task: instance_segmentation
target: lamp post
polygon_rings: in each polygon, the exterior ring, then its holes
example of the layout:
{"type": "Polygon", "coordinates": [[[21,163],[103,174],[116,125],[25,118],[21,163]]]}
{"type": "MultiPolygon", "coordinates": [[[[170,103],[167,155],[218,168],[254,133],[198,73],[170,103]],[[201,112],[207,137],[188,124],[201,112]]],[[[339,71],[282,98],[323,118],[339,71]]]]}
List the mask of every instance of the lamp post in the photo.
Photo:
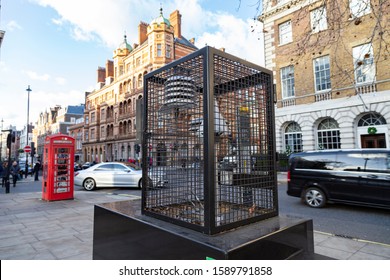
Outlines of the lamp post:
{"type": "MultiPolygon", "coordinates": [[[[25,146],[29,145],[28,144],[29,134],[29,107],[30,97],[30,93],[32,90],[30,89],[30,85],[28,85],[28,88],[26,90],[28,94],[27,111],[27,119],[26,136],[26,142],[25,146]]],[[[25,178],[27,178],[28,174],[28,154],[26,151],[25,155],[26,154],[25,172],[25,178]]]]}

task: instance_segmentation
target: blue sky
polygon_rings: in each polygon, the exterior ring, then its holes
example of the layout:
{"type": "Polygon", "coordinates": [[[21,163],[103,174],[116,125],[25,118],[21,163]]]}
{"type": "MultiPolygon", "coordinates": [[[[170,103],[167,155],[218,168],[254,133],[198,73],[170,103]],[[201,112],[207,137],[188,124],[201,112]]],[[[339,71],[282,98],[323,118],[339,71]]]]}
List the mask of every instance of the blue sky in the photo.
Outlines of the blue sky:
{"type": "Polygon", "coordinates": [[[130,44],[137,42],[138,34],[137,29],[140,21],[150,22],[159,15],[160,4],[163,8],[164,14],[168,19],[171,12],[178,9],[182,15],[182,33],[187,39],[195,38],[197,47],[208,45],[218,48],[225,47],[227,52],[263,66],[263,38],[259,22],[255,21],[257,0],[227,0],[176,0],[172,1],[162,0],[1,0],[0,30],[6,31],[0,52],[0,119],[4,119],[4,128],[12,125],[21,130],[27,123],[27,86],[31,86],[29,121],[36,122],[40,113],[56,105],[76,105],[84,102],[85,91],[90,91],[95,87],[97,66],[104,66],[107,59],[111,59],[114,50],[123,40],[124,32],[130,44]]]}

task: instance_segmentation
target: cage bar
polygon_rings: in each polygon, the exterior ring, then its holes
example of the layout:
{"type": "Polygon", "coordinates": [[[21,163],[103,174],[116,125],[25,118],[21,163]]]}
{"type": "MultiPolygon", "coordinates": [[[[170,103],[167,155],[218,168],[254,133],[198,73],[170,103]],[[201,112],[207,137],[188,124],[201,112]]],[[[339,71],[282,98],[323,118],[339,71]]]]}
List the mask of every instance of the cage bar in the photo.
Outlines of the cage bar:
{"type": "Polygon", "coordinates": [[[208,234],[213,234],[278,215],[277,188],[275,165],[275,146],[273,84],[272,72],[268,70],[211,47],[206,47],[148,74],[144,77],[144,127],[142,145],[143,179],[142,200],[142,213],[148,215],[208,234]]]}

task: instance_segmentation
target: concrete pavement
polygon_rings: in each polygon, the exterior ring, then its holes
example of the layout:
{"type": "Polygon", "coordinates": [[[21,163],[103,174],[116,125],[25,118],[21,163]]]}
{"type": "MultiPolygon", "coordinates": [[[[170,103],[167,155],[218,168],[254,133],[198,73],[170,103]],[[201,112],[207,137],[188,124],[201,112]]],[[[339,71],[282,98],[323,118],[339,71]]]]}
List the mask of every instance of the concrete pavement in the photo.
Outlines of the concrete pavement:
{"type": "MultiPolygon", "coordinates": [[[[6,194],[3,188],[0,197],[0,260],[92,260],[93,234],[93,211],[95,204],[124,200],[139,199],[136,195],[115,195],[104,192],[97,192],[75,191],[73,200],[66,200],[49,202],[41,200],[42,192],[12,193],[6,194]]],[[[331,235],[327,233],[314,232],[315,253],[336,259],[347,260],[390,260],[390,244],[383,244],[362,240],[355,240],[331,235]]],[[[31,181],[28,177],[23,183],[31,181]]],[[[20,185],[17,187],[28,187],[20,185]]]]}

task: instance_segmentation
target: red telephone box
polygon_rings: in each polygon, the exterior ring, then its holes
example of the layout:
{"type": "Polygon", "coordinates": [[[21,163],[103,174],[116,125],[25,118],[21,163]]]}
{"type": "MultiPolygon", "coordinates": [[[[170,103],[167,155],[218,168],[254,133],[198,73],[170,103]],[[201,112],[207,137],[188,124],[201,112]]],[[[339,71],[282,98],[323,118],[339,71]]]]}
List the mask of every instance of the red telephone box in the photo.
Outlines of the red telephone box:
{"type": "Polygon", "coordinates": [[[67,135],[58,134],[48,136],[45,138],[43,158],[43,166],[42,199],[47,201],[58,200],[73,199],[74,189],[74,159],[75,139],[67,135]]]}

